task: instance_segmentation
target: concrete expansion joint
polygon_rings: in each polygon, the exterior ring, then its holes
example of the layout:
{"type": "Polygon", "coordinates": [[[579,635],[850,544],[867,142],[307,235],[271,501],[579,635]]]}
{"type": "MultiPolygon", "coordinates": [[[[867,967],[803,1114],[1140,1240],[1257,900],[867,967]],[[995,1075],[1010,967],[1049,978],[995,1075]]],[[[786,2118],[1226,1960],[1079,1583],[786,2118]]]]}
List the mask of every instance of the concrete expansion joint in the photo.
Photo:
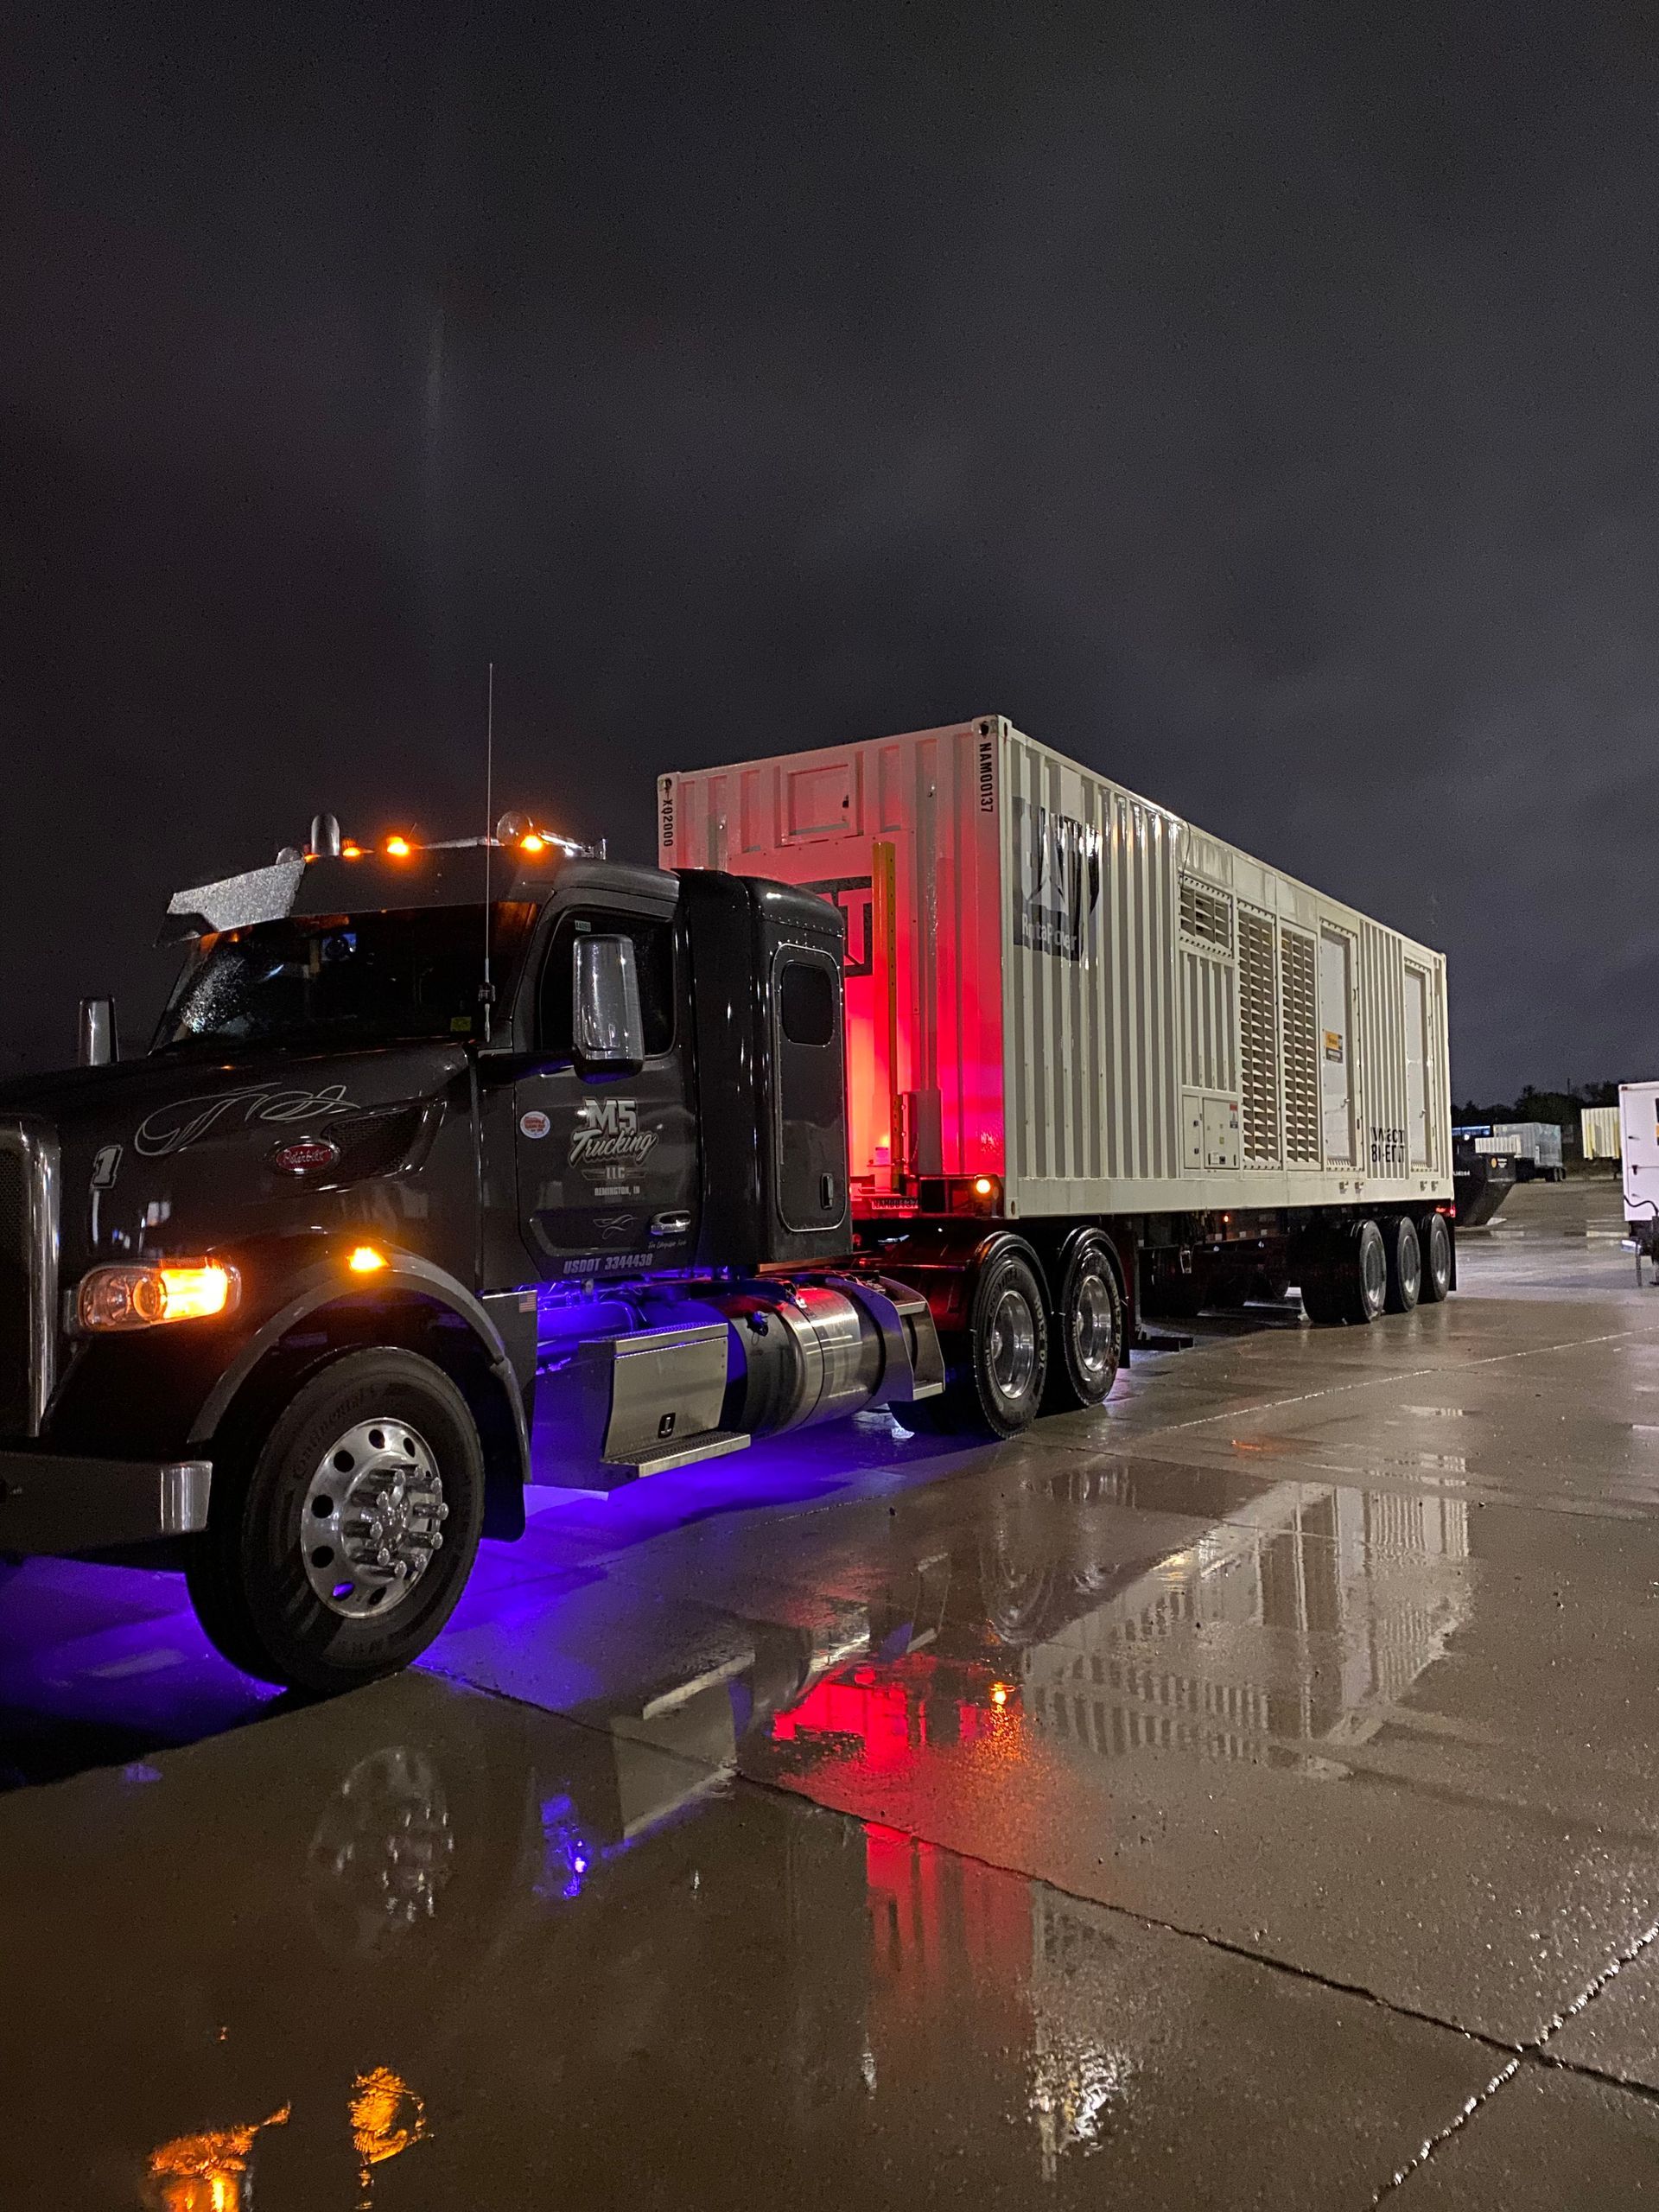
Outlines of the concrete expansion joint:
{"type": "Polygon", "coordinates": [[[1505,2086],[1519,2076],[1524,2067],[1539,2067],[1586,2076],[1659,2105],[1659,2092],[1594,2066],[1555,2056],[1548,2048],[1551,2039],[1599,1998],[1622,1969],[1641,1956],[1659,1939],[1659,1923],[1655,1923],[1605,1967],[1568,2007],[1556,2015],[1540,2036],[1523,2045],[1481,2090],[1467,2100],[1442,2129],[1425,2140],[1415,2155],[1395,2171],[1371,2200],[1374,2208],[1406,2183],[1437,2155],[1442,2147],[1465,2127],[1505,2086]]]}

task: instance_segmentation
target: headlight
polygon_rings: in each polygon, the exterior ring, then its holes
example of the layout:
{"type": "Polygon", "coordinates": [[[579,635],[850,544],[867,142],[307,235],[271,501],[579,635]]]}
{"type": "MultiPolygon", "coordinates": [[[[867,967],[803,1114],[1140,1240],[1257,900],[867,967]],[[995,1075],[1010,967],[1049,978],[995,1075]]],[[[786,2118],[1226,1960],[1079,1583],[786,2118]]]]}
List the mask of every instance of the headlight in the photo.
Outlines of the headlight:
{"type": "Polygon", "coordinates": [[[76,1302],[79,1326],[92,1332],[127,1332],[175,1321],[213,1317],[232,1310],[239,1298],[240,1281],[235,1268],[217,1262],[193,1261],[96,1268],[80,1281],[76,1302]]]}

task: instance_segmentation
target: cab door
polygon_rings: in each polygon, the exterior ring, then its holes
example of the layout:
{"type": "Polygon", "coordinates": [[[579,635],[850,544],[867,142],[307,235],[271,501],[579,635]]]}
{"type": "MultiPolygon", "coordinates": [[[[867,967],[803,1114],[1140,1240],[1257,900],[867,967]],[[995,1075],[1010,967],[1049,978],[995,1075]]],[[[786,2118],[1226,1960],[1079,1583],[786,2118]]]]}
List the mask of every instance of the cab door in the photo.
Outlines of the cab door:
{"type": "Polygon", "coordinates": [[[575,907],[559,915],[550,937],[537,991],[535,1050],[514,1084],[513,1117],[520,1221],[525,1242],[540,1278],[589,1280],[686,1267],[695,1249],[700,1177],[672,922],[666,914],[626,912],[596,906],[575,907]],[[574,1065],[572,1043],[576,942],[584,935],[626,936],[633,943],[646,1054],[638,1075],[585,1080],[574,1065]]]}

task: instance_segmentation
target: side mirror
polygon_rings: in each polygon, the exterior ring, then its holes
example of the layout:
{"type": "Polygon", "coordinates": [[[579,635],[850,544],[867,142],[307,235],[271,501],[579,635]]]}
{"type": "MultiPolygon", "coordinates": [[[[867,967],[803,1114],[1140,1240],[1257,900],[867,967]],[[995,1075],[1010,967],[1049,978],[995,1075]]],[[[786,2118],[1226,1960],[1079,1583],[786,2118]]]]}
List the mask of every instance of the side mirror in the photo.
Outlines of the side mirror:
{"type": "Polygon", "coordinates": [[[582,1077],[628,1075],[639,1071],[645,1058],[643,1018],[634,943],[622,935],[594,935],[576,938],[574,976],[573,1055],[577,1072],[582,1077]]]}
{"type": "Polygon", "coordinates": [[[119,1057],[115,1002],[112,997],[86,997],[79,1001],[78,1061],[82,1066],[100,1066],[111,1064],[119,1057]]]}

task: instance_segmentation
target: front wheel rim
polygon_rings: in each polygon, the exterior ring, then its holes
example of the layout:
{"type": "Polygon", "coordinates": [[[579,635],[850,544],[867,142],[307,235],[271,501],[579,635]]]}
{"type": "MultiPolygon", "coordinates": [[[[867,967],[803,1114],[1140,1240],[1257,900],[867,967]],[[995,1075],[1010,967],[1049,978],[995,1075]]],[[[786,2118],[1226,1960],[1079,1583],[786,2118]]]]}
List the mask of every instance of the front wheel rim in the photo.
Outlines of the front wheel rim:
{"type": "Polygon", "coordinates": [[[381,1619],[404,1610],[444,1542],[441,1525],[449,1513],[435,1457],[419,1431],[400,1419],[377,1416],[354,1424],[324,1452],[310,1479],[302,1502],[300,1538],[306,1575],[314,1594],[328,1611],[348,1619],[381,1619]]]}

